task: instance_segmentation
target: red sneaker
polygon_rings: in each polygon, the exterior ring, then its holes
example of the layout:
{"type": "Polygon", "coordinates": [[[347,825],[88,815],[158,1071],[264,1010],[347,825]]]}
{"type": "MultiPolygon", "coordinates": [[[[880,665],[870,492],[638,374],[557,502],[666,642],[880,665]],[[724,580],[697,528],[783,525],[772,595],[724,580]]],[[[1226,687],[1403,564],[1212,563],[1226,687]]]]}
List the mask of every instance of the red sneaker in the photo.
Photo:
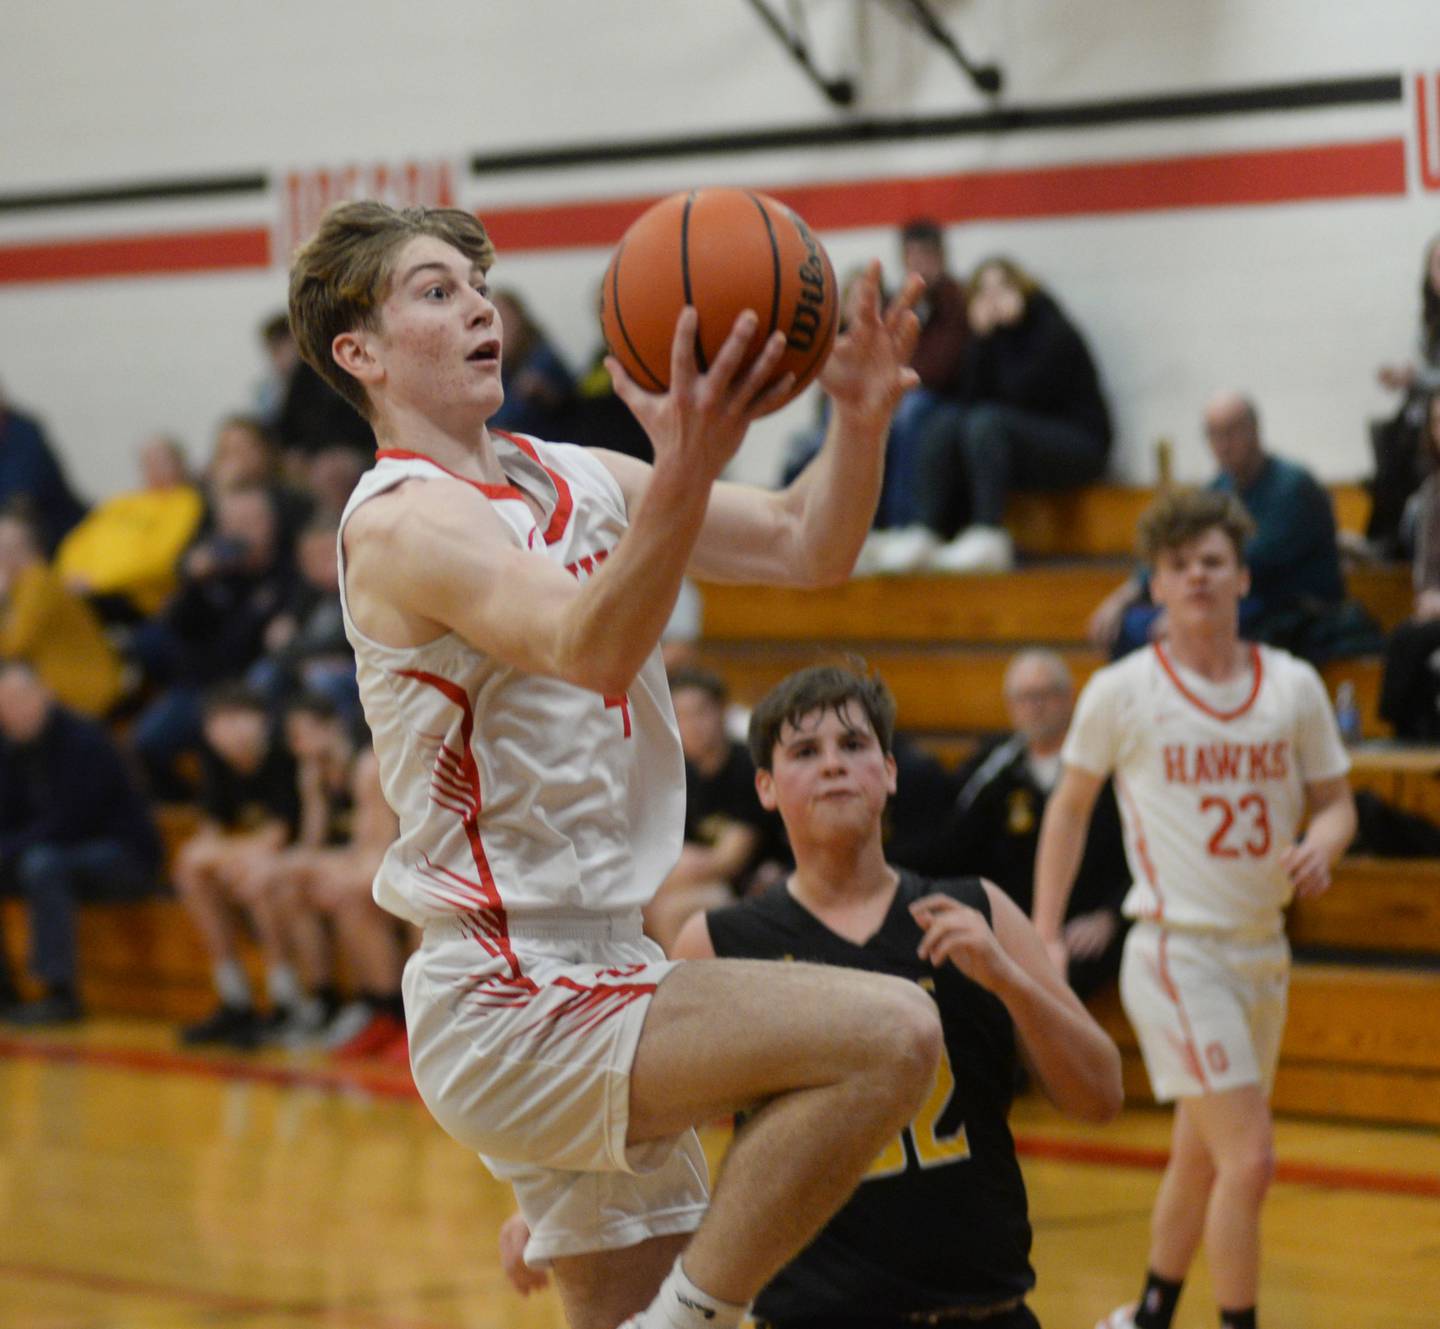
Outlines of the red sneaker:
{"type": "Polygon", "coordinates": [[[405,1027],[403,1022],[386,1012],[377,1012],[356,1034],[333,1051],[332,1056],[337,1060],[354,1060],[374,1057],[398,1038],[403,1043],[405,1039],[405,1027]]]}
{"type": "Polygon", "coordinates": [[[380,1063],[402,1067],[408,1070],[410,1065],[407,1034],[402,1026],[395,1037],[375,1054],[375,1060],[380,1063]]]}

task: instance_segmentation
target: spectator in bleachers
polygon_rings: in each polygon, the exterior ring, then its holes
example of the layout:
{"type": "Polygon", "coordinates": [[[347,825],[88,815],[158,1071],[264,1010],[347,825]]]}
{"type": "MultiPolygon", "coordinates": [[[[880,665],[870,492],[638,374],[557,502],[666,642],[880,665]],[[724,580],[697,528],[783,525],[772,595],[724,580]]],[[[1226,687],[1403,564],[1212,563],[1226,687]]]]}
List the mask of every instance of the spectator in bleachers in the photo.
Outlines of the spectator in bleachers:
{"type": "Polygon", "coordinates": [[[925,873],[933,859],[935,845],[953,806],[958,789],[955,774],[912,735],[897,730],[892,737],[892,755],[896,764],[897,790],[888,803],[881,822],[887,861],[925,873]]]}
{"type": "MultiPolygon", "coordinates": [[[[923,869],[935,875],[978,874],[996,883],[1029,916],[1032,906],[1034,867],[1042,813],[1060,775],[1060,752],[1075,705],[1073,677],[1062,658],[1051,651],[1027,650],[1011,658],[1004,678],[1004,697],[1014,732],[986,745],[960,772],[961,789],[933,860],[923,869]]],[[[1112,786],[1107,782],[1097,802],[1062,936],[1069,958],[1068,979],[1083,998],[1118,976],[1125,928],[1119,909],[1130,883],[1118,810],[1112,786]]]]}
{"type": "Polygon", "coordinates": [[[146,802],[120,751],[104,727],[62,706],[28,665],[10,663],[0,666],[0,868],[6,891],[22,893],[28,906],[32,976],[43,986],[43,996],[18,1006],[0,944],[0,1003],[9,1022],[32,1026],[73,1022],[84,1016],[77,985],[75,909],[80,902],[137,899],[154,888],[161,859],[160,840],[146,802]]]}
{"type": "Polygon", "coordinates": [[[119,654],[107,637],[97,614],[85,600],[70,590],[43,552],[42,537],[32,516],[17,511],[0,513],[0,659],[27,662],[63,704],[93,718],[108,715],[122,695],[125,674],[119,654]]]}
{"type": "Polygon", "coordinates": [[[138,718],[132,738],[158,797],[186,797],[190,791],[175,770],[176,757],[199,744],[202,692],[220,682],[240,677],[263,653],[267,627],[291,598],[294,572],[282,556],[279,527],[270,490],[253,485],[221,491],[213,533],[192,546],[182,562],[180,588],[161,616],[136,634],[136,647],[153,677],[165,687],[138,718]]]}
{"type": "Polygon", "coordinates": [[[575,399],[575,379],[517,291],[495,290],[490,297],[503,327],[505,352],[502,369],[504,402],[488,423],[494,428],[528,434],[548,439],[562,436],[575,399]]]}
{"type": "Polygon", "coordinates": [[[247,681],[277,705],[306,691],[324,694],[349,720],[357,719],[360,711],[354,655],[345,634],[339,591],[338,518],[334,513],[321,513],[301,532],[296,549],[297,576],[293,579],[286,603],[264,629],[265,654],[248,671],[247,681]]]}
{"type": "Polygon", "coordinates": [[[1399,553],[1401,520],[1405,505],[1433,464],[1423,440],[1431,398],[1440,391],[1440,236],[1434,237],[1424,251],[1420,286],[1420,319],[1415,360],[1383,365],[1376,374],[1383,386],[1402,395],[1400,406],[1390,419],[1372,424],[1371,438],[1376,470],[1370,485],[1372,504],[1366,535],[1372,549],[1386,557],[1399,553]]]}
{"type": "Polygon", "coordinates": [[[789,857],[778,816],[763,810],[756,792],[754,767],[745,744],[730,738],[726,725],[727,691],[724,681],[706,669],[688,666],[670,674],[670,688],[685,758],[686,780],[686,812],[684,842],[679,860],[644,911],[647,934],[666,948],[691,914],[739,899],[775,861],[789,857]]]}
{"type": "MultiPolygon", "coordinates": [[[[948,270],[943,229],[929,218],[915,218],[902,225],[899,235],[903,271],[920,275],[926,286],[915,308],[921,327],[911,363],[921,382],[904,395],[893,417],[886,450],[884,479],[875,518],[876,532],[861,555],[856,571],[870,571],[886,546],[887,533],[898,532],[919,520],[923,479],[920,450],[923,431],[939,404],[956,401],[962,391],[966,349],[970,336],[965,287],[948,270]]],[[[784,482],[789,483],[819,449],[828,420],[822,415],[814,429],[795,439],[785,467],[784,482]]],[[[862,274],[858,270],[848,275],[841,298],[841,309],[848,305],[845,295],[850,283],[862,274]]],[[[821,397],[822,411],[828,409],[828,399],[821,397]]]]}
{"type": "Polygon", "coordinates": [[[1012,490],[1073,488],[1099,479],[1105,468],[1111,440],[1111,422],[1095,365],[1085,341],[1052,297],[1016,262],[1001,256],[981,262],[968,287],[968,316],[972,335],[965,357],[958,402],[943,405],[928,417],[918,446],[918,503],[914,522],[885,543],[875,564],[881,572],[910,572],[926,566],[948,572],[1001,571],[1014,565],[1013,541],[1004,526],[1005,501],[1012,490]],[[960,533],[947,543],[941,542],[962,509],[967,515],[960,533]]]}
{"type": "Polygon", "coordinates": [[[1440,391],[1440,234],[1427,244],[1423,259],[1420,288],[1421,302],[1420,323],[1414,360],[1383,365],[1377,375],[1383,387],[1423,399],[1440,391]]]}
{"type": "Polygon", "coordinates": [[[886,472],[877,514],[877,526],[898,531],[923,518],[925,476],[922,438],[938,407],[962,395],[970,330],[965,285],[948,271],[943,231],[932,219],[916,218],[904,224],[900,233],[902,265],[906,273],[916,273],[924,279],[925,290],[915,309],[922,325],[911,364],[920,377],[920,384],[905,394],[893,417],[885,461],[886,472]]]}
{"type": "Polygon", "coordinates": [[[286,896],[285,907],[303,933],[321,918],[329,921],[355,987],[354,998],[339,1008],[323,1033],[324,1042],[342,1058],[365,1056],[405,1058],[406,1044],[401,979],[404,958],[399,937],[400,924],[373,902],[372,883],[381,859],[398,832],[398,823],[383,796],[377,761],[367,743],[359,744],[343,716],[322,696],[307,693],[289,704],[285,717],[286,739],[297,764],[302,829],[296,846],[287,852],[274,877],[274,889],[286,896]]]}
{"type": "Polygon", "coordinates": [[[589,360],[577,377],[570,410],[557,437],[583,446],[601,447],[635,457],[647,463],[653,462],[654,452],[648,436],[626,404],[616,395],[612,379],[604,363],[610,352],[602,331],[599,331],[602,293],[597,287],[595,302],[597,340],[589,360]]]}
{"type": "Polygon", "coordinates": [[[1414,605],[1411,617],[1395,628],[1387,645],[1379,712],[1394,727],[1397,737],[1430,742],[1440,741],[1440,641],[1440,392],[1429,398],[1422,440],[1433,464],[1429,476],[1407,505],[1406,522],[1413,552],[1414,605]]]}
{"type": "Polygon", "coordinates": [[[234,415],[223,420],[217,430],[210,457],[205,468],[204,483],[213,521],[221,498],[231,490],[261,486],[269,492],[279,523],[279,540],[284,557],[288,558],[296,537],[313,512],[314,500],[308,489],[286,477],[274,440],[259,421],[252,417],[234,415]]]}
{"type": "Polygon", "coordinates": [[[332,447],[317,453],[311,461],[306,472],[306,483],[316,511],[342,512],[356,484],[373,460],[373,455],[367,458],[348,448],[332,447]]]}
{"type": "Polygon", "coordinates": [[[182,1043],[193,1044],[214,1042],[241,1048],[255,1048],[266,1036],[293,1023],[308,1004],[294,961],[292,941],[265,899],[265,890],[283,851],[297,836],[300,809],[295,763],[273,721],[264,698],[232,684],[210,692],[203,707],[204,776],[200,801],[203,823],[177,854],[173,872],[175,888],[210,958],[219,1005],[206,1019],[181,1031],[182,1043]],[[269,1017],[259,1016],[239,951],[238,912],[247,915],[264,957],[271,1010],[269,1017]]]}
{"type": "Polygon", "coordinates": [[[144,441],[138,453],[141,486],[97,504],[62,541],[56,553],[55,566],[70,590],[89,599],[105,619],[130,621],[155,615],[178,586],[178,562],[199,528],[204,514],[204,497],[190,479],[181,445],[174,438],[158,435],[144,441]]]}
{"type": "Polygon", "coordinates": [[[48,558],[63,537],[84,516],[85,506],[72,490],[65,474],[38,421],[12,407],[0,392],[0,508],[12,508],[17,500],[24,500],[34,515],[44,554],[48,558]]]}
{"type": "MultiPolygon", "coordinates": [[[[1256,524],[1256,532],[1244,549],[1252,588],[1241,604],[1241,632],[1248,638],[1277,645],[1316,662],[1340,655],[1366,653],[1379,648],[1379,636],[1360,610],[1346,606],[1333,510],[1328,492],[1304,466],[1264,450],[1255,403],[1237,392],[1225,391],[1213,396],[1204,411],[1205,435],[1220,471],[1208,488],[1237,495],[1256,524]]],[[[1141,569],[1107,597],[1091,617],[1088,634],[1095,645],[1119,656],[1164,633],[1165,625],[1158,609],[1149,603],[1147,574],[1141,569]]]]}
{"type": "Polygon", "coordinates": [[[270,372],[257,394],[257,420],[274,436],[288,463],[301,472],[315,455],[328,448],[341,447],[367,460],[374,455],[375,441],[369,423],[300,358],[286,312],[280,312],[267,319],[261,328],[261,336],[270,364],[270,372]]]}

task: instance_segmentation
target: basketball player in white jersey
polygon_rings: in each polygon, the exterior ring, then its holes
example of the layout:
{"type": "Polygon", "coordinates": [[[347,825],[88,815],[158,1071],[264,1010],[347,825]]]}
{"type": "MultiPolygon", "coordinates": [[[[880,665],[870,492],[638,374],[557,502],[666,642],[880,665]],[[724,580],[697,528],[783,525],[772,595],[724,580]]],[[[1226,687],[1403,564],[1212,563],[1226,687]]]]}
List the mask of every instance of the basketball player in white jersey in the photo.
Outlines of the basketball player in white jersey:
{"type": "Polygon", "coordinates": [[[1345,776],[1349,765],[1322,682],[1312,667],[1282,652],[1238,639],[1238,605],[1250,582],[1240,554],[1252,524],[1234,497],[1203,491],[1169,494],[1141,519],[1141,551],[1152,567],[1152,594],[1165,613],[1167,636],[1099,671],[1083,689],[1062,754],[1063,774],[1043,818],[1036,868],[1035,925],[1063,967],[1062,922],[1094,801],[1108,775],[1115,777],[1133,882],[1123,910],[1137,920],[1125,947],[1120,988],[1157,1100],[1177,1101],[1171,1155],[1152,1218],[1148,1277],[1138,1305],[1111,1313],[1102,1326],[1168,1329],[1186,1273],[1203,1238],[1224,1329],[1254,1329],[1258,1284],[1261,1206],[1274,1167],[1269,1102],[1284,1020],[1290,966],[1281,913],[1292,896],[1309,897],[1328,889],[1332,865],[1354,835],[1355,812],[1345,776]]]}
{"type": "Polygon", "coordinates": [[[773,494],[716,481],[749,427],[789,386],[764,387],[785,343],[776,332],[750,370],[740,367],[758,320],[746,312],[706,372],[696,368],[694,310],[677,321],[668,393],[644,393],[611,361],[616,388],[652,438],[656,463],[489,431],[486,422],[501,403],[502,325],[485,287],[493,250],[471,214],[360,203],[336,207],[292,266],[290,316],[305,358],[371,420],[379,445],[377,465],[359,483],[341,522],[342,598],[384,786],[401,828],[375,879],[377,901],[425,930],[403,980],[413,1073],[424,1100],[444,1127],[513,1184],[531,1236],[526,1260],[551,1266],[574,1329],[723,1329],[846,1198],[885,1142],[911,1118],[931,1084],[941,1045],[935,1006],[916,986],[884,976],[742,961],[675,967],[640,933],[640,910],[679,856],[684,783],[680,746],[657,644],[686,572],[739,582],[830,584],[847,577],[875,510],[890,414],[911,385],[917,280],[882,311],[877,263],[859,284],[821,381],[833,404],[827,446],[789,490],[773,494]],[[692,1127],[743,1108],[751,1113],[707,1210],[705,1166],[692,1127]]]}

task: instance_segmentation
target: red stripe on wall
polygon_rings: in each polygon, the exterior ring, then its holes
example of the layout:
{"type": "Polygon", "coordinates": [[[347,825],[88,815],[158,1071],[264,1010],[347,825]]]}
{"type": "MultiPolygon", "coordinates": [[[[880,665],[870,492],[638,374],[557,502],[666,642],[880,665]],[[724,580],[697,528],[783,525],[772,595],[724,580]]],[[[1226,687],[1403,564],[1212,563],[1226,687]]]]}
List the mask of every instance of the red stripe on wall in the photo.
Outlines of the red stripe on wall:
{"type": "Polygon", "coordinates": [[[269,230],[261,226],[202,231],[91,238],[0,246],[0,283],[39,283],[59,281],[269,267],[271,258],[269,230]]]}
{"type": "MultiPolygon", "coordinates": [[[[1406,143],[1401,137],[1372,141],[1152,159],[967,172],[927,177],[854,180],[768,189],[824,231],[893,226],[907,216],[926,215],[945,223],[1016,220],[1396,196],[1406,193],[1406,143]]],[[[263,228],[236,229],[0,246],[0,284],[10,284],[265,267],[271,262],[269,233],[263,228]]],[[[612,246],[632,221],[662,195],[479,210],[500,250],[513,252],[612,246]]]]}
{"type": "MultiPolygon", "coordinates": [[[[821,231],[891,226],[907,216],[925,215],[946,223],[1021,219],[1405,195],[1406,189],[1405,141],[1397,137],[1376,141],[1143,160],[967,172],[941,176],[851,181],[770,189],[821,231]]],[[[658,196],[593,203],[479,210],[501,251],[610,245],[658,196]]]]}

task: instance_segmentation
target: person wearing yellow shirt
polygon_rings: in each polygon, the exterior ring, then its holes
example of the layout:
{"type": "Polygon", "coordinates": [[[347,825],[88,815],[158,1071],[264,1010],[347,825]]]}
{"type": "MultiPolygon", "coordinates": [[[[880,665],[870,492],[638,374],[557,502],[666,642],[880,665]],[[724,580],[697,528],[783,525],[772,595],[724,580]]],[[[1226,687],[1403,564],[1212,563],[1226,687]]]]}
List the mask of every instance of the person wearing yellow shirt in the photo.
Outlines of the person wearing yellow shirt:
{"type": "Polygon", "coordinates": [[[70,591],[88,597],[120,597],[144,617],[156,614],[176,588],[178,561],[200,526],[205,505],[200,490],[190,482],[181,448],[175,440],[158,435],[142,444],[139,455],[142,486],[98,504],[62,541],[56,553],[55,566],[70,591]]]}
{"type": "Polygon", "coordinates": [[[63,705],[91,717],[103,717],[114,707],[123,689],[122,662],[110,641],[93,609],[65,585],[59,573],[44,559],[38,530],[32,519],[20,512],[0,512],[0,659],[24,661],[63,705]]]}

